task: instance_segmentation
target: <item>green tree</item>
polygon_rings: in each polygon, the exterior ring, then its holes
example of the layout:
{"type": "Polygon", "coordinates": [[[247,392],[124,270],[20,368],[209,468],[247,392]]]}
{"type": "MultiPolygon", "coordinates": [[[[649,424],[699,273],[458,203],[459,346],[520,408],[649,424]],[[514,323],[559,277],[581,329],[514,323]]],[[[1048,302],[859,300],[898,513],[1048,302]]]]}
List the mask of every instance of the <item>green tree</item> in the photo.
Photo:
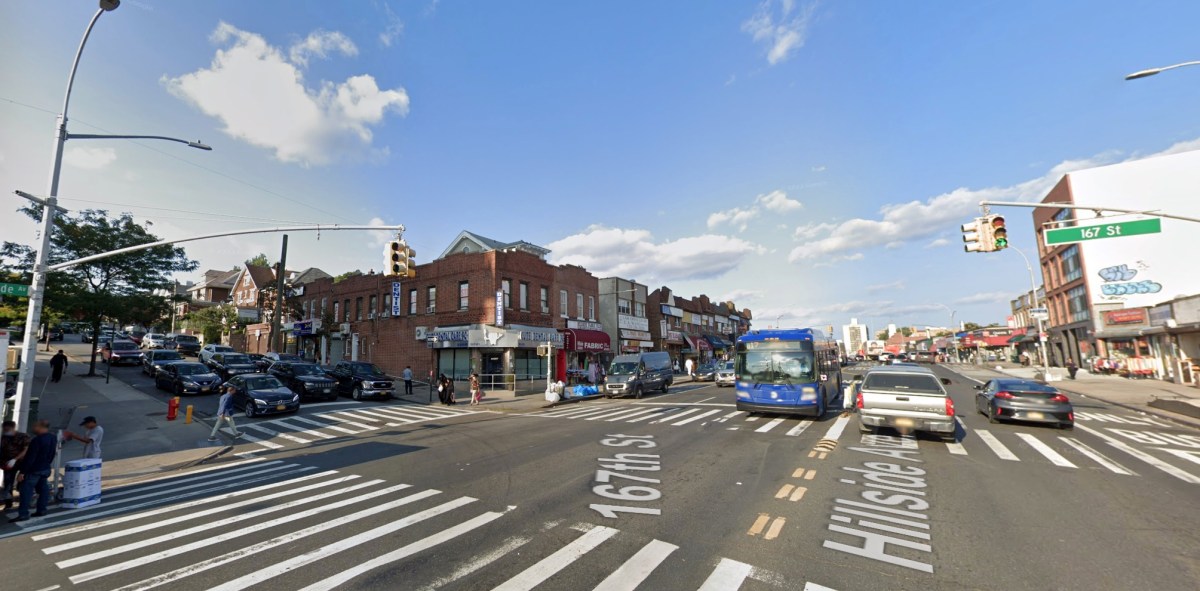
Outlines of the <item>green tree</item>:
{"type": "Polygon", "coordinates": [[[976,323],[970,322],[965,322],[963,325],[963,329],[966,331],[971,331],[983,328],[982,326],[976,323]]]}
{"type": "Polygon", "coordinates": [[[264,253],[260,253],[249,259],[244,262],[248,265],[264,266],[268,267],[272,266],[272,264],[264,253]]]}
{"type": "Polygon", "coordinates": [[[184,317],[190,328],[200,331],[206,343],[219,343],[223,334],[232,332],[244,326],[244,321],[239,317],[236,306],[219,305],[202,308],[191,312],[184,317]]]}
{"type": "MultiPolygon", "coordinates": [[[[168,290],[172,284],[170,274],[196,270],[198,263],[187,258],[183,248],[166,245],[108,257],[49,273],[45,295],[46,308],[90,323],[97,333],[103,320],[141,320],[156,314],[160,317],[165,307],[149,303],[151,299],[163,299],[153,294],[157,290],[168,290]]],[[[139,225],[128,212],[112,217],[105,210],[83,210],[77,213],[57,215],[51,238],[49,261],[51,265],[120,249],[160,241],[159,237],[150,232],[150,221],[139,225]]],[[[31,246],[5,241],[0,250],[0,262],[6,271],[19,273],[30,283],[36,252],[31,246]]],[[[18,211],[40,223],[41,208],[27,207],[18,211]]],[[[97,343],[93,343],[89,375],[94,375],[97,343]]]]}
{"type": "Polygon", "coordinates": [[[352,277],[362,276],[363,274],[360,270],[356,269],[356,270],[346,272],[338,275],[333,278],[333,281],[335,284],[352,277]]]}

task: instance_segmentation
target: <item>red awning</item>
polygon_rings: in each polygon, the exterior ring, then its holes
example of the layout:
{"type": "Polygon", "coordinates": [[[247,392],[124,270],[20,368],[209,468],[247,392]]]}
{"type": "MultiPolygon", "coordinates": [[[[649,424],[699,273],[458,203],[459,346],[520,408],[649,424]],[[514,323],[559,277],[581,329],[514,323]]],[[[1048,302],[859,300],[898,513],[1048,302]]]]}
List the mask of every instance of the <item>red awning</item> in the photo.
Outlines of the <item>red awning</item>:
{"type": "Polygon", "coordinates": [[[564,335],[564,346],[567,351],[588,352],[606,352],[610,351],[610,338],[607,333],[600,331],[577,329],[559,329],[564,335]]]}
{"type": "Polygon", "coordinates": [[[703,336],[697,336],[685,335],[685,337],[692,346],[693,350],[704,351],[712,351],[712,346],[703,336]]]}

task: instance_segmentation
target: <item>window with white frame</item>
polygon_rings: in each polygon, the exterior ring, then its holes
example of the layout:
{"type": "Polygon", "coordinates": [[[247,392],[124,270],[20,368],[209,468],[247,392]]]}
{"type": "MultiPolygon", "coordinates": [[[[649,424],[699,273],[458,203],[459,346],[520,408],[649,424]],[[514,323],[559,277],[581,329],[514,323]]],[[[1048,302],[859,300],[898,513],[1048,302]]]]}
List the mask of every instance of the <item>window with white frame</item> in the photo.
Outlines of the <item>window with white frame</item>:
{"type": "Polygon", "coordinates": [[[459,310],[467,310],[469,306],[469,281],[460,281],[459,286],[459,310]]]}
{"type": "Polygon", "coordinates": [[[550,312],[549,297],[549,288],[542,286],[540,289],[540,297],[541,309],[542,313],[547,314],[550,312]]]}
{"type": "Polygon", "coordinates": [[[581,292],[576,295],[576,317],[580,320],[584,320],[584,296],[581,292]]]}
{"type": "Polygon", "coordinates": [[[626,315],[631,315],[632,313],[631,303],[629,300],[618,298],[618,313],[626,315]]]}
{"type": "Polygon", "coordinates": [[[512,307],[511,300],[511,279],[502,279],[501,286],[502,286],[503,296],[504,308],[509,309],[512,307]]]}
{"type": "Polygon", "coordinates": [[[641,302],[634,302],[634,315],[637,317],[646,317],[645,304],[641,302]]]}
{"type": "Polygon", "coordinates": [[[417,315],[418,304],[417,299],[418,293],[416,289],[409,289],[409,315],[417,315]]]}
{"type": "Polygon", "coordinates": [[[588,317],[589,321],[595,321],[596,318],[595,313],[595,300],[594,296],[588,296],[588,317]]]}
{"type": "Polygon", "coordinates": [[[427,289],[427,306],[426,313],[436,313],[436,286],[429,286],[427,289]]]}
{"type": "Polygon", "coordinates": [[[569,317],[569,312],[568,301],[569,295],[567,290],[560,290],[560,315],[564,318],[569,317]]]}
{"type": "Polygon", "coordinates": [[[528,299],[529,295],[529,284],[525,282],[519,282],[519,308],[522,310],[529,310],[529,305],[528,299]]]}

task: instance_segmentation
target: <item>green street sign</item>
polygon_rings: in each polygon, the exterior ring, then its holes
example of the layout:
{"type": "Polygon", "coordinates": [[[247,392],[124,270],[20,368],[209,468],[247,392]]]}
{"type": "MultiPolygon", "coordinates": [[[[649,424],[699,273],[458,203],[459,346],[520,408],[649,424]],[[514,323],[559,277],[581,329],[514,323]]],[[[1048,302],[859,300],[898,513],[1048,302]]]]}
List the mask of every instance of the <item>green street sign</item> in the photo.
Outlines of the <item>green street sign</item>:
{"type": "Polygon", "coordinates": [[[1151,219],[1125,221],[1093,226],[1082,226],[1048,229],[1044,233],[1046,245],[1069,244],[1091,240],[1160,233],[1161,229],[1161,218],[1149,218],[1151,219]]]}
{"type": "Polygon", "coordinates": [[[29,286],[27,285],[14,284],[0,283],[0,296],[9,296],[28,297],[29,293],[29,286]]]}

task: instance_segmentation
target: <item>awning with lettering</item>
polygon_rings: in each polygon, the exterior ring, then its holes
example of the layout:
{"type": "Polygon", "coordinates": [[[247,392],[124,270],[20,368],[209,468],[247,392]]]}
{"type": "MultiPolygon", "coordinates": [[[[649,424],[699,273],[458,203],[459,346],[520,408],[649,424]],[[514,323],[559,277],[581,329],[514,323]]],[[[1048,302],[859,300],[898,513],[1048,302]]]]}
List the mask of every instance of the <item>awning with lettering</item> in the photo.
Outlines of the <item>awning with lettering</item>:
{"type": "Polygon", "coordinates": [[[607,352],[611,350],[611,339],[607,333],[600,331],[580,329],[559,329],[564,336],[564,347],[567,351],[588,352],[607,352]]]}

